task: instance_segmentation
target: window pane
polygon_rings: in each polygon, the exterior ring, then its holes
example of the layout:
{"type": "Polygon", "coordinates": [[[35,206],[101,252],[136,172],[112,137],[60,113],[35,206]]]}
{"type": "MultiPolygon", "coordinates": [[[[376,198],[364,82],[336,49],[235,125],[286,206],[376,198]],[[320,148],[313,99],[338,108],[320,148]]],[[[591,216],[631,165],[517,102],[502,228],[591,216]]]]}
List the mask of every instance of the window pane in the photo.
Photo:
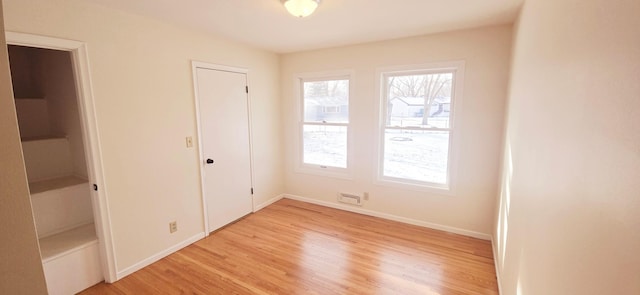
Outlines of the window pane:
{"type": "Polygon", "coordinates": [[[320,122],[343,123],[348,123],[349,113],[349,80],[324,80],[326,81],[303,82],[304,96],[304,122],[320,122]]]}
{"type": "Polygon", "coordinates": [[[442,184],[446,184],[447,180],[449,135],[449,131],[429,131],[401,130],[387,129],[385,132],[385,138],[383,172],[383,176],[398,178],[442,184]]]}
{"type": "Polygon", "coordinates": [[[386,125],[405,127],[409,126],[418,127],[428,127],[449,128],[452,91],[452,85],[453,73],[438,73],[434,74],[425,74],[394,76],[387,77],[387,110],[386,125]]]}
{"type": "Polygon", "coordinates": [[[304,125],[303,132],[304,153],[303,158],[304,163],[325,166],[347,168],[347,126],[331,126],[309,125],[304,125]]]}

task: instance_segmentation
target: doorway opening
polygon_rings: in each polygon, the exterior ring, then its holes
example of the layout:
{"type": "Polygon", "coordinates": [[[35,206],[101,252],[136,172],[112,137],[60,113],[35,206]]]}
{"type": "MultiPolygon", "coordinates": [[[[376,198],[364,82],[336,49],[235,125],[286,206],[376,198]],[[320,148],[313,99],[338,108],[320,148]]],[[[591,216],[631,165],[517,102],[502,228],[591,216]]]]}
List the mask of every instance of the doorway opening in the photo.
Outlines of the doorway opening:
{"type": "Polygon", "coordinates": [[[115,282],[115,266],[113,262],[113,249],[108,228],[108,210],[99,190],[103,185],[101,162],[89,83],[84,44],[79,42],[7,32],[7,40],[16,110],[35,223],[48,290],[50,294],[69,294],[76,293],[101,281],[115,282]]]}

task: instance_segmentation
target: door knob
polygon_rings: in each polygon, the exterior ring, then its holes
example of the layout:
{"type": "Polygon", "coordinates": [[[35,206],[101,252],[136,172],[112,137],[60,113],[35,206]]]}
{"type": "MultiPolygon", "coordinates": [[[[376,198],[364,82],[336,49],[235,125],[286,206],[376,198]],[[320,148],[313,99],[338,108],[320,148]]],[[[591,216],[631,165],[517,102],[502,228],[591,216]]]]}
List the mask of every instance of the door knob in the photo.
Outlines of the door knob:
{"type": "Polygon", "coordinates": [[[214,162],[214,160],[210,159],[206,159],[206,164],[213,164],[214,162]]]}

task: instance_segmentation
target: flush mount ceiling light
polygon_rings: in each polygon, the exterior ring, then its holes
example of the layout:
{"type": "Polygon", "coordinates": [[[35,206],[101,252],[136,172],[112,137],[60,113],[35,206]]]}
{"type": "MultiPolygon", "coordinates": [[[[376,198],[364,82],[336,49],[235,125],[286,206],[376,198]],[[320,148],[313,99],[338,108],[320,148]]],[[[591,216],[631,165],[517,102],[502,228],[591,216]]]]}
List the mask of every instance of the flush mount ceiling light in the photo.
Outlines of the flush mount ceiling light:
{"type": "Polygon", "coordinates": [[[281,0],[281,1],[289,13],[297,17],[305,17],[311,15],[315,11],[319,4],[321,0],[281,0]]]}

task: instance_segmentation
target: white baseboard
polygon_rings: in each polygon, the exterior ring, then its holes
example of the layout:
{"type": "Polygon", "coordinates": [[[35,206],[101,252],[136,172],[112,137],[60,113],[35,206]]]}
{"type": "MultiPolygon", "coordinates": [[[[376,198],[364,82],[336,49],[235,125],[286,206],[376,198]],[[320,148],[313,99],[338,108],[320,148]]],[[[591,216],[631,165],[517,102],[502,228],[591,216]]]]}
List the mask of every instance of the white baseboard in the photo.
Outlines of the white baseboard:
{"type": "MultiPolygon", "coordinates": [[[[203,232],[193,236],[182,242],[164,250],[121,271],[117,272],[116,276],[116,280],[119,280],[169,255],[199,240],[205,238],[205,233],[203,232]]],[[[266,202],[259,204],[255,207],[253,212],[256,212],[284,198],[284,195],[279,195],[275,197],[266,201],[266,202]]]]}
{"type": "MultiPolygon", "coordinates": [[[[334,203],[288,194],[282,194],[257,205],[254,209],[254,213],[284,198],[300,201],[337,209],[376,217],[424,227],[434,229],[486,240],[492,241],[492,249],[493,249],[497,280],[500,294],[502,295],[500,275],[497,265],[497,254],[495,244],[491,235],[428,222],[403,217],[385,213],[334,203]]],[[[175,245],[145,259],[121,271],[117,271],[116,280],[119,280],[181,249],[205,237],[205,233],[201,232],[175,245]]]]}
{"type": "Polygon", "coordinates": [[[487,240],[491,240],[491,235],[483,233],[447,226],[399,216],[355,207],[308,198],[289,194],[283,194],[284,198],[310,203],[323,206],[352,212],[381,218],[424,227],[453,233],[480,239],[487,240]]]}
{"type": "Polygon", "coordinates": [[[492,248],[494,260],[496,277],[497,281],[498,289],[498,294],[503,294],[502,291],[502,287],[500,270],[498,266],[498,254],[494,237],[492,235],[491,240],[492,248]]]}
{"type": "Polygon", "coordinates": [[[284,196],[286,195],[282,194],[275,197],[255,206],[253,211],[254,213],[276,202],[284,198],[284,196]]]}
{"type": "Polygon", "coordinates": [[[119,280],[165,257],[205,237],[205,233],[201,232],[171,247],[164,250],[141,261],[116,273],[116,280],[119,280]]]}

